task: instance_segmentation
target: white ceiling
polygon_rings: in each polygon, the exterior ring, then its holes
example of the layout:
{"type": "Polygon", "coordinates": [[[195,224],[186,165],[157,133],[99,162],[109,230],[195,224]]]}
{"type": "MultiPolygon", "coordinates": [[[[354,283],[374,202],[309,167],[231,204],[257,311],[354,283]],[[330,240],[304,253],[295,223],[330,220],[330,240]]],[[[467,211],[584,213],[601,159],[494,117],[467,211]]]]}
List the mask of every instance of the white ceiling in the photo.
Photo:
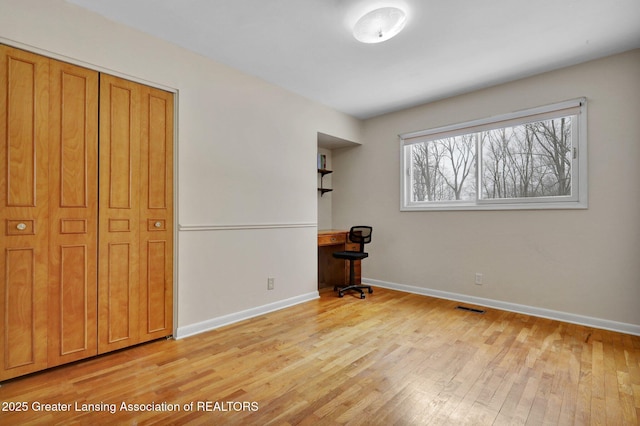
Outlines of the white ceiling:
{"type": "Polygon", "coordinates": [[[355,117],[366,118],[608,55],[640,47],[640,0],[199,0],[67,0],[114,20],[171,42],[258,77],[355,117]],[[351,26],[364,12],[387,5],[401,5],[408,13],[408,21],[404,31],[394,38],[379,44],[361,44],[351,36],[351,26]]]}

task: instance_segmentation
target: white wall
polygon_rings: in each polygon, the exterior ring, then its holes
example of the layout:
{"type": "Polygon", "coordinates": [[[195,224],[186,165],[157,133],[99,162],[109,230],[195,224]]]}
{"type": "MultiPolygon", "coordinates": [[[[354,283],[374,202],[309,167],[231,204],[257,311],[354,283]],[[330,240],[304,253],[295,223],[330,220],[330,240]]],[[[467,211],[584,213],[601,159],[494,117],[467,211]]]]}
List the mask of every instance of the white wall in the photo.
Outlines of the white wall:
{"type": "Polygon", "coordinates": [[[177,207],[180,230],[178,237],[177,326],[198,331],[198,324],[213,324],[219,318],[243,311],[276,306],[313,296],[317,291],[316,225],[317,221],[316,190],[317,133],[322,132],[350,140],[360,140],[361,122],[296,95],[172,45],[110,21],[62,0],[0,0],[0,42],[20,47],[89,67],[176,90],[178,94],[177,207]],[[275,290],[267,292],[267,277],[275,277],[275,290]]]}
{"type": "Polygon", "coordinates": [[[342,189],[333,193],[333,226],[346,227],[354,223],[368,223],[374,227],[373,240],[368,249],[370,256],[363,264],[363,276],[382,282],[488,299],[629,324],[640,326],[640,158],[640,49],[626,53],[371,119],[364,123],[363,146],[356,150],[333,151],[333,165],[343,173],[333,175],[333,185],[342,189]],[[522,211],[400,212],[399,134],[471,120],[575,98],[583,96],[588,98],[589,209],[585,210],[522,211]],[[476,272],[484,273],[484,285],[476,286],[473,279],[476,272]]]}

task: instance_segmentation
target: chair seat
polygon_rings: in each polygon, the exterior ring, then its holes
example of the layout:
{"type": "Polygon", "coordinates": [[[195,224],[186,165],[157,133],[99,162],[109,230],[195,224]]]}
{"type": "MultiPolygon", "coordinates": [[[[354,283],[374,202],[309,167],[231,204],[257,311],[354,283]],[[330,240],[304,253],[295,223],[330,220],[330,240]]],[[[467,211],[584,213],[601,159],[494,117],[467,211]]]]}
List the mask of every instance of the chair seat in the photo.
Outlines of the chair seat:
{"type": "Polygon", "coordinates": [[[350,260],[360,260],[368,257],[368,253],[364,252],[350,251],[344,251],[340,252],[334,252],[333,255],[336,258],[350,260]]]}

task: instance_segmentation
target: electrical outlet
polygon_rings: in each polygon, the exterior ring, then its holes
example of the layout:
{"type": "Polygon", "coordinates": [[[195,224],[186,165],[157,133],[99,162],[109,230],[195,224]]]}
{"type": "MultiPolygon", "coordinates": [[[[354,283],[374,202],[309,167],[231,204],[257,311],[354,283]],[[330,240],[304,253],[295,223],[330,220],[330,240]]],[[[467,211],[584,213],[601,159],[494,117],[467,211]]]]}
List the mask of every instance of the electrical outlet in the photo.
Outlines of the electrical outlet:
{"type": "Polygon", "coordinates": [[[275,278],[271,277],[269,277],[267,281],[267,289],[269,290],[273,290],[275,285],[275,278]]]}
{"type": "Polygon", "coordinates": [[[475,276],[475,284],[478,285],[482,285],[483,283],[483,274],[481,273],[476,273],[475,276]]]}

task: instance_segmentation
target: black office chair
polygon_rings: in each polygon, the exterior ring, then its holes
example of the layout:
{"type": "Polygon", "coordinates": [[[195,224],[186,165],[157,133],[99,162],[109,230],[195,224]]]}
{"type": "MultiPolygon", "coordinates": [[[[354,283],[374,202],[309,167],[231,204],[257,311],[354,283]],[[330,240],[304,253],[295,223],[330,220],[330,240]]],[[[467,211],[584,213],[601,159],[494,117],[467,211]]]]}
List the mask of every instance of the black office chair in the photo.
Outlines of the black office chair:
{"type": "Polygon", "coordinates": [[[360,298],[364,300],[365,296],[363,289],[368,289],[370,295],[373,291],[370,285],[355,285],[354,262],[368,257],[368,253],[364,252],[364,245],[371,242],[372,227],[368,226],[355,226],[350,229],[349,236],[349,240],[354,243],[359,243],[359,251],[348,251],[334,252],[333,257],[350,261],[349,262],[349,285],[344,287],[335,286],[334,291],[338,290],[339,297],[343,297],[346,290],[357,290],[360,294],[360,298]]]}

